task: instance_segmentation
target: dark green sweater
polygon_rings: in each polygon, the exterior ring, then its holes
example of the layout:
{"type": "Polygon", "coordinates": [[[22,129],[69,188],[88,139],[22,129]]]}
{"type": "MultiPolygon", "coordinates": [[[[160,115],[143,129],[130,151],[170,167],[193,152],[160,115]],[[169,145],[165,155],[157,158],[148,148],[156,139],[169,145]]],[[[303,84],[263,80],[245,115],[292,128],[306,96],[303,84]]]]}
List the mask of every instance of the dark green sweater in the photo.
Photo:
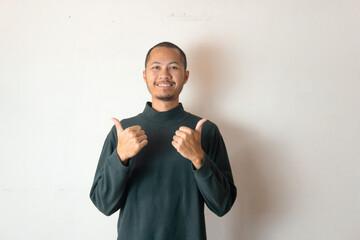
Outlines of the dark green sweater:
{"type": "Polygon", "coordinates": [[[180,155],[171,143],[176,130],[181,126],[185,126],[195,129],[196,124],[201,118],[184,111],[181,103],[175,108],[166,112],[156,112],[148,101],[143,112],[134,117],[122,120],[121,123],[124,129],[134,125],[140,125],[148,138],[148,143],[136,156],[129,160],[129,166],[122,165],[116,151],[117,143],[116,129],[114,125],[105,141],[101,154],[90,194],[90,198],[98,209],[106,215],[110,215],[120,209],[118,224],[118,240],[202,240],[206,238],[204,211],[204,201],[209,209],[219,216],[226,214],[232,206],[236,197],[236,187],[234,186],[232,174],[224,142],[216,125],[210,121],[206,121],[202,130],[201,142],[205,155],[201,169],[195,170],[190,160],[186,159],[180,155]]]}

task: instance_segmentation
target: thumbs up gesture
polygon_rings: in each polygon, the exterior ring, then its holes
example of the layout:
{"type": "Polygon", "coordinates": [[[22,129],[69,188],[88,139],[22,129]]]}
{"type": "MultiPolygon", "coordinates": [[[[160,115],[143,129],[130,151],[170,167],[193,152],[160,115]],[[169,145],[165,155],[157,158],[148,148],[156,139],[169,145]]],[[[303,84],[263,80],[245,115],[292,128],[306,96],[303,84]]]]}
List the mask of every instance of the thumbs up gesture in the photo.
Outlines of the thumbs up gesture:
{"type": "Polygon", "coordinates": [[[115,118],[111,118],[115,125],[117,132],[118,143],[117,146],[117,153],[121,161],[124,165],[127,165],[128,159],[129,159],[133,157],[144,147],[148,144],[147,137],[145,133],[141,128],[141,126],[137,125],[129,127],[124,130],[119,120],[115,118]]]}
{"type": "Polygon", "coordinates": [[[175,133],[173,139],[172,144],[177,151],[184,157],[190,160],[193,164],[196,169],[199,169],[202,165],[203,160],[204,156],[204,152],[201,146],[201,133],[203,125],[208,119],[201,119],[197,124],[195,130],[187,127],[181,126],[175,133]]]}

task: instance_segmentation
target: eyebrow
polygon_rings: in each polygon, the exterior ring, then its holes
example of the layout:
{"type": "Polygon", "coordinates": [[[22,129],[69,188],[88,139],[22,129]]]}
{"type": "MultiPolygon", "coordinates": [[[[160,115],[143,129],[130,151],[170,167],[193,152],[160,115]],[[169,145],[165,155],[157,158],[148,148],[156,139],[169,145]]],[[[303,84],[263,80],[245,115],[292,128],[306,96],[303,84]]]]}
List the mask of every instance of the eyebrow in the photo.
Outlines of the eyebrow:
{"type": "MultiPolygon", "coordinates": [[[[180,64],[178,62],[174,61],[172,62],[171,62],[167,65],[174,64],[180,64]]],[[[152,63],[151,64],[151,65],[158,64],[162,65],[162,63],[160,62],[154,62],[152,63]]]]}

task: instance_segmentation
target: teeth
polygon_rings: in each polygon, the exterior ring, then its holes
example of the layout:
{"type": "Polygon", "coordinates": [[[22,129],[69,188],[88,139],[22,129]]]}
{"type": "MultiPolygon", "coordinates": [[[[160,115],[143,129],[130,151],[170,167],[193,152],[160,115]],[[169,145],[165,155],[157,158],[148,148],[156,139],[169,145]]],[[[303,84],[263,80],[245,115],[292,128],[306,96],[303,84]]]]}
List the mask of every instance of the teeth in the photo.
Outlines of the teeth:
{"type": "Polygon", "coordinates": [[[163,87],[169,87],[173,85],[171,84],[158,84],[158,86],[163,87]]]}

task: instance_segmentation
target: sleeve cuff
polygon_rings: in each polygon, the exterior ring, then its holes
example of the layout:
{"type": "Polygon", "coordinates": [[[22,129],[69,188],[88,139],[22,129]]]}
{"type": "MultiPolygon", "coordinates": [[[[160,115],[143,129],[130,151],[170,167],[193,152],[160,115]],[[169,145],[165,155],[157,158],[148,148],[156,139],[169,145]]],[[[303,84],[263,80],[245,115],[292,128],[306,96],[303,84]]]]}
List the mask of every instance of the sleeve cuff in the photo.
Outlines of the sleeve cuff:
{"type": "Polygon", "coordinates": [[[123,173],[127,173],[129,171],[131,162],[129,158],[128,165],[128,166],[123,165],[115,149],[111,155],[109,156],[108,161],[111,167],[117,172],[123,174],[123,173]]]}
{"type": "Polygon", "coordinates": [[[208,156],[205,153],[204,155],[204,160],[201,167],[198,169],[197,170],[193,168],[193,171],[195,175],[195,177],[200,178],[205,178],[209,177],[212,173],[212,163],[208,156]]]}

